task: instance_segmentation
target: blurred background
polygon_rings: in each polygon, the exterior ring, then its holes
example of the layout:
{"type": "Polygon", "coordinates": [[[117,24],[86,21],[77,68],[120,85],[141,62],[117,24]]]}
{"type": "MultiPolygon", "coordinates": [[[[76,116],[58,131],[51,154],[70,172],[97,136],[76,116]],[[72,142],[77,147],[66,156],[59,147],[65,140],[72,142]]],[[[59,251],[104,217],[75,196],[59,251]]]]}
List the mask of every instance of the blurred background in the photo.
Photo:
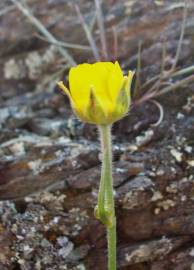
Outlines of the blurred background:
{"type": "Polygon", "coordinates": [[[129,69],[136,71],[132,89],[132,103],[130,113],[123,119],[113,126],[114,164],[114,182],[118,224],[118,270],[185,270],[194,269],[194,140],[194,1],[157,0],[1,0],[0,5],[0,194],[0,270],[106,270],[106,237],[104,228],[93,216],[93,209],[96,203],[100,173],[100,150],[97,131],[95,126],[82,123],[73,115],[68,100],[56,86],[57,81],[62,80],[68,85],[68,72],[70,67],[83,62],[110,61],[118,60],[126,74],[129,69]]]}

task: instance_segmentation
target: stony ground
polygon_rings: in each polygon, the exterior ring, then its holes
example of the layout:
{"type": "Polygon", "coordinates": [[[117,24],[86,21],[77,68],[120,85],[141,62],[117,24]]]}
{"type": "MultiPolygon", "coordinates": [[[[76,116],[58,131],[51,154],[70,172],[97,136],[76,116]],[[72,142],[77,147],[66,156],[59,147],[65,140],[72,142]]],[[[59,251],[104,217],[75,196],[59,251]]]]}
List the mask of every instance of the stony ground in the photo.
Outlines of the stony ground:
{"type": "MultiPolygon", "coordinates": [[[[45,93],[40,92],[25,96],[9,99],[1,110],[1,173],[0,177],[1,187],[0,191],[1,203],[1,242],[0,246],[1,252],[0,260],[2,269],[105,269],[106,245],[104,228],[93,218],[93,209],[95,205],[100,174],[100,159],[96,128],[79,122],[72,115],[68,104],[61,97],[59,93],[45,93]],[[46,96],[42,103],[42,95],[46,96]]],[[[194,183],[193,173],[194,169],[193,146],[194,118],[194,100],[191,92],[192,88],[182,89],[160,99],[164,109],[164,119],[158,127],[153,126],[159,115],[157,107],[150,103],[145,104],[133,109],[130,114],[113,127],[114,161],[114,181],[118,223],[118,254],[120,269],[167,269],[170,264],[172,269],[190,269],[193,262],[194,248],[192,244],[194,231],[193,217],[194,183]]]]}
{"type": "MultiPolygon", "coordinates": [[[[61,78],[60,74],[52,76],[64,63],[56,52],[56,48],[37,39],[37,34],[16,9],[10,6],[9,16],[1,15],[0,22],[1,67],[3,76],[0,80],[0,202],[0,270],[92,270],[106,270],[106,237],[104,227],[93,217],[93,210],[96,203],[101,165],[98,132],[94,126],[81,123],[72,114],[68,101],[55,86],[55,80],[61,78]]],[[[113,126],[114,182],[118,230],[118,270],[194,270],[194,104],[193,83],[164,95],[157,99],[163,109],[164,117],[160,123],[156,125],[160,115],[157,105],[149,101],[133,106],[128,116],[113,126]]],[[[171,64],[179,36],[182,12],[176,2],[169,6],[170,0],[163,5],[155,4],[162,1],[142,1],[123,1],[122,5],[109,0],[110,10],[105,9],[108,37],[110,39],[110,29],[116,20],[121,41],[118,56],[125,70],[135,68],[137,57],[135,53],[139,39],[143,40],[142,65],[142,83],[156,74],[161,64],[161,33],[165,30],[167,41],[167,54],[166,59],[167,67],[171,64]]],[[[77,29],[77,24],[73,19],[71,6],[62,1],[46,1],[46,10],[54,6],[59,11],[62,5],[69,10],[65,27],[61,19],[56,22],[53,18],[39,11],[43,1],[29,1],[36,14],[52,32],[64,37],[63,28],[77,29]]],[[[193,63],[193,12],[192,6],[178,69],[193,63]]],[[[87,21],[91,19],[91,1],[80,1],[87,21]]],[[[71,54],[79,61],[93,58],[77,51],[71,54]]],[[[73,31],[69,41],[76,41],[84,32],[73,31]]],[[[2,8],[6,7],[6,1],[1,1],[2,8]]],[[[97,30],[95,39],[99,39],[97,30]]],[[[57,11],[53,8],[50,13],[57,11]]]]}

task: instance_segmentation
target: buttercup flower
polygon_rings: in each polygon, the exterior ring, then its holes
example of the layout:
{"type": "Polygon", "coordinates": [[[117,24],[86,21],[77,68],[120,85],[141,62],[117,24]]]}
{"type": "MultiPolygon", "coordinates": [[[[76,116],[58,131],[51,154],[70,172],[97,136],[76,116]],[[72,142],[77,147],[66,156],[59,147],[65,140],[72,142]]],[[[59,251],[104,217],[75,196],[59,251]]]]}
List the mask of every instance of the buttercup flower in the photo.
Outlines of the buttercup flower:
{"type": "Polygon", "coordinates": [[[123,76],[122,71],[118,62],[113,63],[111,62],[96,62],[98,63],[90,64],[84,63],[71,68],[69,74],[69,89],[65,87],[62,81],[58,83],[58,86],[66,93],[70,100],[72,108],[75,113],[80,119],[84,121],[92,124],[103,125],[111,124],[116,121],[123,117],[128,111],[130,103],[130,89],[133,76],[133,72],[129,70],[128,76],[123,76]]]}

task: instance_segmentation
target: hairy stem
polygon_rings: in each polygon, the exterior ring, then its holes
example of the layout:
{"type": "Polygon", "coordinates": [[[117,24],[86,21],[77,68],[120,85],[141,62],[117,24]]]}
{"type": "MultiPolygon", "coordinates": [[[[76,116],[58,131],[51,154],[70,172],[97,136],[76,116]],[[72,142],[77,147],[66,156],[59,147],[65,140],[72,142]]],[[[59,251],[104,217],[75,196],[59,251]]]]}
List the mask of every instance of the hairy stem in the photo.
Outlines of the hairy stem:
{"type": "Polygon", "coordinates": [[[99,127],[100,133],[102,153],[102,170],[100,184],[98,199],[98,217],[101,221],[106,227],[107,231],[108,249],[108,270],[116,270],[116,222],[115,213],[114,200],[113,191],[112,168],[112,157],[111,134],[111,126],[105,125],[99,127]]]}

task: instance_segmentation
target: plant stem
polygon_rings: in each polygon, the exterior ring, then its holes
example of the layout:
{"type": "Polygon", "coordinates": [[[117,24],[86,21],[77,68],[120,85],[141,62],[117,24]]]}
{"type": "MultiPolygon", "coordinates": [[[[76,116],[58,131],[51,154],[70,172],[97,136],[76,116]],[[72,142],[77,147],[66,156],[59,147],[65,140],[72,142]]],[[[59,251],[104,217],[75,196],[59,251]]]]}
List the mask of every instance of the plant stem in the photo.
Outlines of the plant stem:
{"type": "Polygon", "coordinates": [[[115,221],[115,225],[110,228],[107,228],[107,232],[108,246],[108,270],[116,270],[116,219],[114,216],[115,221]]]}
{"type": "Polygon", "coordinates": [[[111,134],[111,125],[102,125],[99,126],[101,142],[102,154],[102,170],[100,184],[98,199],[98,212],[99,218],[106,227],[107,231],[108,249],[108,270],[116,270],[116,224],[115,211],[113,191],[112,168],[112,157],[111,134]]]}

